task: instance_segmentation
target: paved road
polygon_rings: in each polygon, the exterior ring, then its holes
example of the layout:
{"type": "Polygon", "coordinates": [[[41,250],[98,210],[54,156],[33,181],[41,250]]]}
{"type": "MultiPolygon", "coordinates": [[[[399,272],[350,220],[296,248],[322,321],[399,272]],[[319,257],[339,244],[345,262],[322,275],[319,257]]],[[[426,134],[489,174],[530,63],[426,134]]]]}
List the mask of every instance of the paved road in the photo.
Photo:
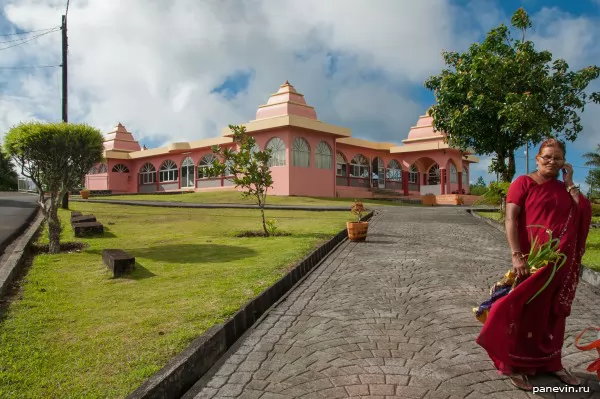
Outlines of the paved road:
{"type": "MultiPolygon", "coordinates": [[[[567,338],[563,355],[564,364],[584,379],[584,387],[589,387],[590,393],[569,394],[539,393],[535,396],[513,388],[505,377],[499,376],[483,350],[474,341],[481,327],[470,310],[487,297],[489,287],[503,275],[509,263],[508,248],[502,233],[456,208],[428,208],[400,207],[386,210],[372,221],[367,243],[344,243],[294,291],[233,347],[229,354],[184,397],[189,398],[237,397],[242,398],[340,398],[344,397],[452,399],[459,398],[600,398],[600,387],[595,376],[584,370],[596,355],[573,348],[573,336],[590,324],[600,321],[600,290],[584,283],[580,284],[567,327],[567,338]]],[[[534,379],[536,386],[561,386],[557,380],[548,375],[534,379]]]]}
{"type": "Polygon", "coordinates": [[[27,221],[36,210],[38,197],[35,195],[26,194],[15,192],[0,192],[0,254],[1,254],[8,240],[27,221]]]}

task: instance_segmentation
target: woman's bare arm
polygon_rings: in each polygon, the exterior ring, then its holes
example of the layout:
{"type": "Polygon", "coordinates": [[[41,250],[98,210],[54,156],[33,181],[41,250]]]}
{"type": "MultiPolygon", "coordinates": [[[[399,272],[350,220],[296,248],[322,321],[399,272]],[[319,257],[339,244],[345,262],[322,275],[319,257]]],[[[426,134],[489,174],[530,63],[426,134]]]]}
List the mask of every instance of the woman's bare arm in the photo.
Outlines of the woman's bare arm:
{"type": "Polygon", "coordinates": [[[519,216],[521,209],[519,206],[513,203],[507,203],[506,206],[505,224],[507,239],[512,252],[519,252],[521,251],[518,234],[518,230],[519,216]]]}

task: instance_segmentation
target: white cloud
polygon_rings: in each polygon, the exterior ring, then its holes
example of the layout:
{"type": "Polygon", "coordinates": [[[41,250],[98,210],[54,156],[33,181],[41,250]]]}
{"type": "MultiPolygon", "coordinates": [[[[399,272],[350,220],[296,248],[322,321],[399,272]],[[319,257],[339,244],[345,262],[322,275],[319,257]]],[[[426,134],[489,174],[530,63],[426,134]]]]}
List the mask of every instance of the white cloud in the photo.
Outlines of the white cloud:
{"type": "MultiPolygon", "coordinates": [[[[215,136],[222,127],[254,119],[256,110],[288,78],[314,107],[321,120],[352,128],[355,137],[400,143],[428,105],[412,98],[416,87],[442,67],[441,49],[463,50],[491,27],[507,20],[507,16],[494,7],[473,0],[466,9],[450,5],[449,0],[414,1],[354,0],[351,7],[343,0],[276,1],[272,0],[209,1],[181,0],[174,2],[143,0],[113,1],[90,0],[71,2],[69,13],[69,120],[87,122],[105,131],[120,121],[143,142],[151,141],[158,144],[215,136]],[[210,91],[238,71],[252,71],[248,88],[232,99],[210,91]],[[332,53],[338,61],[336,74],[328,76],[332,53]],[[360,74],[372,74],[376,78],[364,80],[360,74]]],[[[60,95],[55,72],[37,71],[0,76],[9,82],[0,103],[0,131],[4,132],[11,125],[34,116],[54,120],[60,120],[60,95]]],[[[590,19],[578,19],[549,8],[533,18],[552,25],[547,29],[538,29],[539,47],[549,47],[575,65],[583,65],[596,56],[600,35],[590,19]]],[[[61,0],[5,0],[4,14],[13,23],[26,30],[42,29],[59,25],[65,2],[61,0]]],[[[60,64],[60,32],[45,36],[34,43],[1,52],[0,66],[60,64]]],[[[593,116],[583,115],[587,130],[595,129],[595,112],[593,116]]],[[[476,169],[488,174],[483,161],[476,169]]]]}

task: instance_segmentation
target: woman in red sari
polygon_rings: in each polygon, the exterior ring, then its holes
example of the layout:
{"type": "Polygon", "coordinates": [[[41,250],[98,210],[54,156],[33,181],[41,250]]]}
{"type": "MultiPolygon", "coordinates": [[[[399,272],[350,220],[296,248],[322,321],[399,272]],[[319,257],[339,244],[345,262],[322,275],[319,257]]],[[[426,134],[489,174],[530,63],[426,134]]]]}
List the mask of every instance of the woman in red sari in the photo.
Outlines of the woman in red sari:
{"type": "Polygon", "coordinates": [[[506,200],[506,215],[505,222],[507,237],[512,253],[513,270],[519,284],[505,296],[494,302],[476,342],[487,351],[499,373],[509,376],[513,384],[520,389],[529,390],[533,389],[526,376],[538,373],[554,373],[564,384],[579,385],[580,381],[562,366],[561,355],[564,339],[566,318],[570,315],[572,303],[578,282],[581,262],[591,221],[591,205],[573,183],[573,170],[571,165],[565,162],[565,145],[556,139],[549,139],[542,144],[536,157],[537,169],[534,173],[518,177],[510,186],[506,200]],[[531,275],[526,265],[526,259],[535,236],[541,243],[549,241],[545,228],[527,228],[532,225],[541,225],[552,231],[552,236],[560,238],[559,251],[567,256],[565,264],[558,270],[547,287],[529,304],[525,303],[541,289],[552,273],[552,265],[545,266],[531,275]],[[557,179],[562,171],[563,181],[557,179]]]}

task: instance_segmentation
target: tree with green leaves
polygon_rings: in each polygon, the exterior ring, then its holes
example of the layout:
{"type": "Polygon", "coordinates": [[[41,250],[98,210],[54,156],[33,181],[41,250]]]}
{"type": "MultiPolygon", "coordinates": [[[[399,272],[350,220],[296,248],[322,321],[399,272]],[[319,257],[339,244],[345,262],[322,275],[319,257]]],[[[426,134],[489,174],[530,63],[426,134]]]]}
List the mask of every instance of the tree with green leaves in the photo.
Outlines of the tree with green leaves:
{"type": "Polygon", "coordinates": [[[479,176],[475,184],[470,185],[470,190],[469,190],[471,195],[483,195],[488,189],[484,180],[482,176],[479,176]]]}
{"type": "Polygon", "coordinates": [[[533,42],[526,40],[526,32],[533,25],[524,9],[520,8],[512,15],[511,26],[520,32],[520,36],[514,39],[508,27],[502,24],[488,32],[483,42],[474,44],[464,53],[444,51],[442,55],[447,67],[439,75],[428,78],[425,82],[425,87],[435,92],[436,104],[430,108],[434,128],[447,134],[446,140],[451,145],[462,150],[473,149],[475,153],[495,156],[489,173],[499,173],[503,182],[510,182],[516,173],[514,152],[520,147],[531,144],[535,146],[548,137],[563,137],[567,140],[574,141],[582,130],[578,112],[582,112],[588,102],[600,103],[600,92],[586,93],[587,86],[600,75],[600,67],[590,66],[576,72],[570,71],[567,63],[561,59],[554,60],[550,51],[536,51],[533,42]]]}
{"type": "Polygon", "coordinates": [[[211,151],[218,156],[206,171],[208,176],[213,177],[221,176],[234,183],[236,188],[241,187],[243,197],[250,197],[254,199],[261,212],[263,232],[265,236],[270,236],[265,218],[264,207],[267,197],[267,191],[273,184],[269,162],[271,158],[271,150],[258,151],[255,139],[246,132],[245,126],[228,125],[233,134],[233,141],[238,147],[237,151],[231,148],[223,148],[219,146],[213,146],[211,151]]]}
{"type": "Polygon", "coordinates": [[[4,145],[7,152],[20,170],[22,175],[31,179],[38,188],[39,196],[39,204],[48,227],[49,241],[49,252],[54,254],[60,252],[60,242],[61,224],[58,215],[58,206],[65,193],[77,187],[91,167],[103,160],[104,138],[99,130],[84,124],[28,122],[12,127],[6,135],[4,145]]]}
{"type": "Polygon", "coordinates": [[[600,168],[596,168],[589,170],[588,175],[585,180],[586,184],[590,186],[588,194],[588,197],[593,198],[600,198],[600,168]]]}
{"type": "Polygon", "coordinates": [[[583,157],[587,159],[586,160],[585,165],[589,166],[593,166],[597,168],[600,168],[600,144],[598,144],[595,152],[588,152],[583,154],[583,157]]]}
{"type": "Polygon", "coordinates": [[[8,156],[3,152],[0,146],[0,191],[16,191],[18,188],[18,176],[12,163],[9,156],[8,156]]]}

